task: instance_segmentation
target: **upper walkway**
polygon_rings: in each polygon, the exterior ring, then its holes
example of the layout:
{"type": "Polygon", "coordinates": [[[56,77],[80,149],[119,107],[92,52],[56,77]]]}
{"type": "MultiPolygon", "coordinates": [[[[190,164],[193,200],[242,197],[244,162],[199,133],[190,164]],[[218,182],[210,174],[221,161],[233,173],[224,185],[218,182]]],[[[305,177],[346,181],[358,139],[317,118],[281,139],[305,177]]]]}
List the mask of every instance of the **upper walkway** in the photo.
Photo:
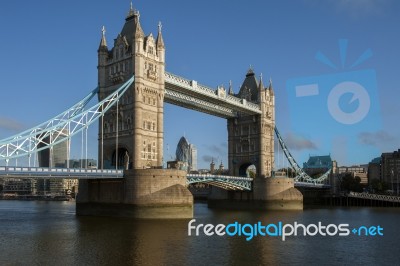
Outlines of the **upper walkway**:
{"type": "Polygon", "coordinates": [[[164,101],[176,105],[206,113],[223,118],[227,118],[236,117],[238,112],[246,113],[250,115],[257,114],[261,114],[261,109],[259,105],[231,95],[223,88],[219,88],[216,90],[198,83],[194,80],[190,80],[167,72],[165,72],[165,96],[164,101]]]}

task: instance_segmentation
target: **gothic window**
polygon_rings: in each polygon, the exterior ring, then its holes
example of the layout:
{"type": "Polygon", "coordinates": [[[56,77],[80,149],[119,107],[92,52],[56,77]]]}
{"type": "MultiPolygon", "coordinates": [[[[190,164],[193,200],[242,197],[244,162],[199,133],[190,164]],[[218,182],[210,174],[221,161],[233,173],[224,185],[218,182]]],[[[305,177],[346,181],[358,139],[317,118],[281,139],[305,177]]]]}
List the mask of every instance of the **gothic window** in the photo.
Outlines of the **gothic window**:
{"type": "Polygon", "coordinates": [[[147,125],[147,130],[151,130],[151,122],[148,122],[147,125]]]}
{"type": "Polygon", "coordinates": [[[120,57],[124,57],[123,56],[122,44],[119,49],[119,51],[120,57]]]}
{"type": "Polygon", "coordinates": [[[147,122],[143,121],[143,129],[147,128],[146,127],[146,123],[147,122]]]}
{"type": "Polygon", "coordinates": [[[116,73],[116,65],[114,65],[113,68],[113,73],[116,73]]]}
{"type": "Polygon", "coordinates": [[[244,145],[243,143],[241,152],[248,152],[249,150],[249,145],[245,144],[244,145]]]}
{"type": "Polygon", "coordinates": [[[149,70],[152,71],[153,71],[153,64],[151,63],[149,63],[149,70]]]}
{"type": "MultiPolygon", "coordinates": [[[[152,130],[155,131],[155,122],[153,122],[152,125],[152,130]]],[[[154,141],[153,143],[153,147],[155,145],[154,141]]]]}
{"type": "Polygon", "coordinates": [[[155,147],[155,142],[151,143],[153,144],[153,147],[155,147]]]}
{"type": "Polygon", "coordinates": [[[153,97],[153,105],[156,105],[156,101],[153,97]]]}
{"type": "Polygon", "coordinates": [[[148,155],[147,156],[148,159],[151,159],[151,146],[152,145],[148,144],[147,151],[148,155]]]}
{"type": "Polygon", "coordinates": [[[117,72],[120,72],[120,64],[118,62],[117,67],[117,72]]]}
{"type": "Polygon", "coordinates": [[[154,47],[149,46],[149,53],[152,54],[154,53],[153,48],[154,47]]]}

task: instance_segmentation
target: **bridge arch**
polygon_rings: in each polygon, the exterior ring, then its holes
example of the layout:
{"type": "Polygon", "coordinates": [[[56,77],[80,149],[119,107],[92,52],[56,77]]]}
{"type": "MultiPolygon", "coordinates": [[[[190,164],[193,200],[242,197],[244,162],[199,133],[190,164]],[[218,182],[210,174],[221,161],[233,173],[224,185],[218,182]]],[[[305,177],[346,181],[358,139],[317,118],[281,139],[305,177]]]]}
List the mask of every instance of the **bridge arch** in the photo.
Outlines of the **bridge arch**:
{"type": "Polygon", "coordinates": [[[131,154],[126,147],[118,147],[118,151],[117,149],[114,149],[112,155],[111,166],[119,168],[125,168],[123,169],[130,168],[131,160],[131,154]]]}
{"type": "Polygon", "coordinates": [[[251,176],[250,172],[253,172],[255,176],[257,172],[257,169],[254,163],[250,162],[246,162],[246,163],[241,164],[239,168],[239,176],[244,177],[254,177],[252,176],[251,176]]]}

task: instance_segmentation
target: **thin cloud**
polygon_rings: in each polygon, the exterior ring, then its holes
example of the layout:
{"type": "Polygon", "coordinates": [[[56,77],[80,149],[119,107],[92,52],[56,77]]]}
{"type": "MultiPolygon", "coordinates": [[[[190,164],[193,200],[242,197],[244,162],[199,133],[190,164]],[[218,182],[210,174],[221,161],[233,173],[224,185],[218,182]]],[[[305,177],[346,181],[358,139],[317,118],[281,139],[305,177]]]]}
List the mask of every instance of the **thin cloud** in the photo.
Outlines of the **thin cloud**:
{"type": "Polygon", "coordinates": [[[8,118],[4,117],[0,117],[0,129],[2,129],[14,131],[18,131],[23,129],[24,127],[22,124],[15,120],[8,118]]]}
{"type": "Polygon", "coordinates": [[[202,155],[202,160],[205,162],[211,162],[213,158],[214,159],[215,158],[209,155],[204,155],[203,157],[202,155]]]}
{"type": "Polygon", "coordinates": [[[336,6],[339,12],[346,13],[355,18],[371,16],[381,15],[385,13],[388,9],[393,1],[391,0],[332,0],[331,3],[336,6]]]}
{"type": "Polygon", "coordinates": [[[376,146],[376,147],[385,142],[391,142],[395,140],[396,140],[396,138],[385,131],[381,130],[380,131],[374,132],[362,132],[358,134],[358,139],[360,143],[365,145],[376,146]]]}
{"type": "Polygon", "coordinates": [[[214,144],[210,145],[206,145],[206,149],[212,153],[213,154],[215,154],[215,156],[213,157],[225,155],[227,151],[227,147],[226,144],[222,143],[220,145],[216,145],[214,144]]]}
{"type": "Polygon", "coordinates": [[[306,150],[316,150],[318,149],[316,144],[313,142],[301,136],[295,135],[291,133],[288,133],[284,139],[284,141],[289,150],[299,150],[297,151],[306,150]]]}

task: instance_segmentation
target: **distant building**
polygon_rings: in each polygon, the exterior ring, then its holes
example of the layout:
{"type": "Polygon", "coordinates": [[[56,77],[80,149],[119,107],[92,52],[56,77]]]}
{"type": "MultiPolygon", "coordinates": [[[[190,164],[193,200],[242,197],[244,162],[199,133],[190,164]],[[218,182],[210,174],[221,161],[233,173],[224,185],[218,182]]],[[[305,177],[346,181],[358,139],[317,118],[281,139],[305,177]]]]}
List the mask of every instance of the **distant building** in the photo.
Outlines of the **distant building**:
{"type": "Polygon", "coordinates": [[[381,179],[381,157],[376,157],[378,158],[374,158],[368,165],[368,180],[369,182],[374,179],[382,180],[381,179]]]}
{"type": "Polygon", "coordinates": [[[3,180],[3,194],[11,194],[24,195],[28,195],[35,194],[36,190],[36,180],[32,179],[26,179],[12,178],[8,178],[3,180]]]}
{"type": "Polygon", "coordinates": [[[323,174],[327,172],[328,170],[333,168],[333,162],[330,155],[327,155],[323,156],[310,156],[307,162],[303,163],[303,169],[307,174],[311,176],[315,176],[323,174]]]}
{"type": "MultiPolygon", "coordinates": [[[[38,157],[39,167],[63,168],[66,167],[65,163],[68,157],[69,141],[70,140],[66,140],[50,148],[45,149],[38,152],[38,157]]],[[[64,183],[62,179],[38,179],[36,183],[36,192],[40,194],[52,193],[53,194],[61,194],[65,192],[63,189],[64,185],[62,184],[64,183]]],[[[42,140],[46,143],[51,143],[57,136],[57,134],[61,134],[63,136],[67,136],[69,130],[65,129],[58,133],[55,132],[42,140]]],[[[45,147],[45,143],[39,143],[38,148],[45,147]]]]}
{"type": "Polygon", "coordinates": [[[213,158],[210,164],[210,173],[213,174],[215,173],[215,164],[213,158]]]}
{"type": "MultiPolygon", "coordinates": [[[[39,151],[38,154],[39,167],[54,167],[61,168],[65,167],[65,161],[67,160],[68,156],[69,140],[66,140],[50,148],[39,151]]],[[[43,139],[43,142],[47,143],[51,142],[51,140],[56,138],[58,134],[65,136],[69,135],[68,134],[68,130],[66,129],[61,131],[61,133],[53,133],[53,134],[43,139]]],[[[39,143],[38,148],[44,147],[46,145],[43,143],[39,143]]]]}
{"type": "Polygon", "coordinates": [[[93,159],[71,159],[67,161],[65,161],[65,166],[68,168],[84,168],[97,169],[97,160],[93,159]]]}
{"type": "Polygon", "coordinates": [[[369,184],[368,183],[368,165],[359,165],[357,166],[349,166],[351,167],[345,166],[341,166],[337,168],[337,172],[339,175],[350,174],[354,177],[358,176],[360,179],[360,184],[365,185],[369,184]]]}
{"type": "Polygon", "coordinates": [[[167,164],[167,169],[174,169],[188,171],[188,163],[186,162],[176,160],[174,161],[168,161],[167,164]]]}
{"type": "Polygon", "coordinates": [[[397,190],[398,185],[400,176],[400,149],[397,149],[399,150],[389,153],[382,153],[381,158],[381,180],[384,181],[389,184],[389,188],[394,191],[397,190]]]}
{"type": "Polygon", "coordinates": [[[187,168],[187,172],[193,171],[197,171],[197,151],[196,147],[192,144],[189,144],[188,140],[184,137],[182,137],[179,141],[177,146],[176,153],[176,159],[177,161],[186,162],[188,167],[187,168]]]}
{"type": "Polygon", "coordinates": [[[192,144],[189,145],[189,149],[191,165],[190,171],[196,171],[198,170],[197,163],[197,148],[192,144]]]}

